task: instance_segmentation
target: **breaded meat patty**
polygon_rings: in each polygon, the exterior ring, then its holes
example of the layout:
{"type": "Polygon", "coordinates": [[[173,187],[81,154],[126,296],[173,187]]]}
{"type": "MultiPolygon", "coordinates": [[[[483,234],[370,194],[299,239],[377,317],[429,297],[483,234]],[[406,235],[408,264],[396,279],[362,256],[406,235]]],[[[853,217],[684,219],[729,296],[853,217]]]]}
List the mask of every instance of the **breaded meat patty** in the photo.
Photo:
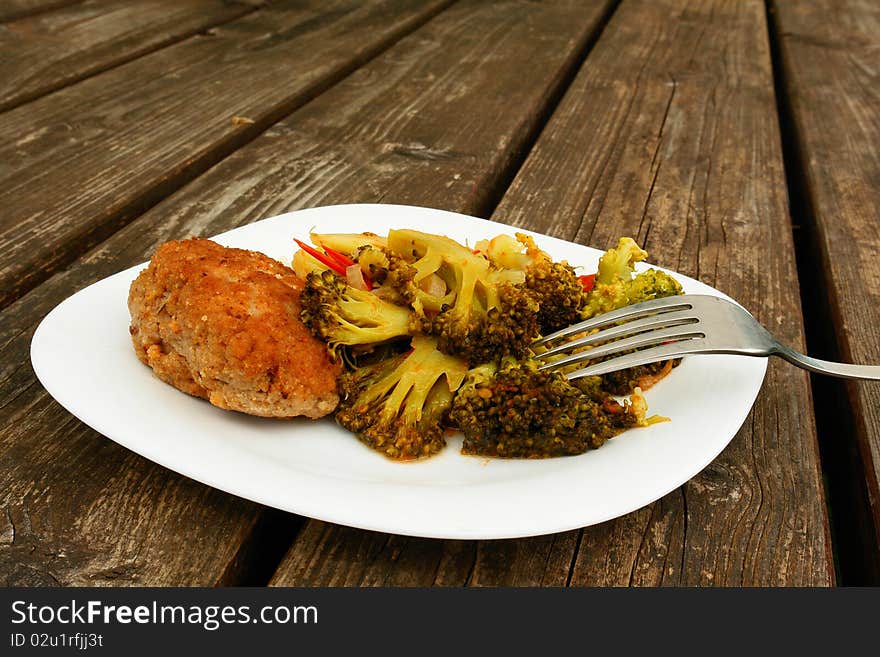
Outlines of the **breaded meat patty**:
{"type": "Polygon", "coordinates": [[[339,366],[331,361],[325,345],[314,337],[301,322],[299,298],[303,283],[288,267],[260,253],[224,247],[208,240],[169,241],[158,249],[147,267],[131,285],[128,302],[131,315],[130,331],[137,356],[164,381],[189,394],[204,398],[216,406],[259,416],[276,417],[305,416],[315,418],[330,414],[338,404],[337,381],[339,366]]]}

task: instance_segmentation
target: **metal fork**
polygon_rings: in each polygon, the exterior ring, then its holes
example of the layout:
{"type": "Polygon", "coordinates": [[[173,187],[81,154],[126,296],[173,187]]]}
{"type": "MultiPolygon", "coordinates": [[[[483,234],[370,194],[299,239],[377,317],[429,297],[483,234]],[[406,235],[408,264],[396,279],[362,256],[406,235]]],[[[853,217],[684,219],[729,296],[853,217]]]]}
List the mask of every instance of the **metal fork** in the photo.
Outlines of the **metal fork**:
{"type": "Polygon", "coordinates": [[[737,354],[760,357],[779,356],[800,367],[815,372],[845,378],[880,380],[880,366],[844,364],[817,359],[799,353],[780,343],[741,306],[721,298],[704,295],[682,295],[638,303],[591,318],[542,338],[534,346],[544,345],[549,348],[536,357],[545,362],[538,369],[561,369],[576,364],[629,352],[565,374],[568,379],[604,374],[640,365],[673,359],[694,354],[737,354]]]}

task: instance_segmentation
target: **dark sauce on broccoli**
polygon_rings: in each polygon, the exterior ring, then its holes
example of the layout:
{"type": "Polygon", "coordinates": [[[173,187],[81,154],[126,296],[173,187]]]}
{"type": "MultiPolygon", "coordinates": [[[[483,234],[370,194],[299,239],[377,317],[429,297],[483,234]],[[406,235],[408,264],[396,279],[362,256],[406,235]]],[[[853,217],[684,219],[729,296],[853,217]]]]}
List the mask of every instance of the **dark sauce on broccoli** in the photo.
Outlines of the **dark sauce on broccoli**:
{"type": "Polygon", "coordinates": [[[599,447],[612,437],[638,424],[641,418],[629,407],[621,404],[595,387],[582,389],[570,382],[559,372],[539,371],[533,362],[510,362],[495,373],[490,367],[471,374],[456,396],[448,417],[464,434],[462,453],[496,457],[535,458],[574,455],[599,447]]]}

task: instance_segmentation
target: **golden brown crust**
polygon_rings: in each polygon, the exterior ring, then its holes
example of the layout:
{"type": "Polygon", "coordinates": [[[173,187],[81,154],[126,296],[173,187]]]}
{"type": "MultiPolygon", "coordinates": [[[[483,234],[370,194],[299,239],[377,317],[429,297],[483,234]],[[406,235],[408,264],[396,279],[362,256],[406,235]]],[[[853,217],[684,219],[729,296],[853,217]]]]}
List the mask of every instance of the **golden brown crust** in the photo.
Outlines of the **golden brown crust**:
{"type": "Polygon", "coordinates": [[[333,411],[338,401],[336,381],[340,367],[332,362],[324,344],[313,337],[299,319],[299,297],[303,282],[286,266],[260,253],[223,247],[207,239],[168,242],[159,247],[149,265],[132,284],[129,296],[132,341],[139,359],[151,367],[159,378],[187,393],[204,398],[219,407],[267,417],[322,416],[333,411]]]}

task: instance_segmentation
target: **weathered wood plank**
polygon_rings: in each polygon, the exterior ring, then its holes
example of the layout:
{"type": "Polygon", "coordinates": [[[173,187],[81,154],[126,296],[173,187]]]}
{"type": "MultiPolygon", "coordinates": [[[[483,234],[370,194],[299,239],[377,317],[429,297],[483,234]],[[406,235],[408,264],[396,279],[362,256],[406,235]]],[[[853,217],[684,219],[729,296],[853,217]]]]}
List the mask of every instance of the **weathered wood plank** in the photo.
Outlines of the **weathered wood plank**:
{"type": "Polygon", "coordinates": [[[252,4],[233,0],[198,0],[181,4],[170,4],[161,0],[113,1],[90,0],[67,8],[25,18],[0,26],[0,59],[3,63],[3,77],[0,83],[0,111],[6,110],[72,83],[136,58],[142,55],[243,15],[255,9],[252,4]]]}
{"type": "Polygon", "coordinates": [[[148,55],[0,115],[0,131],[15,138],[0,144],[0,304],[5,305],[58,268],[296,108],[441,10],[451,0],[381,0],[367,4],[349,0],[321,1],[283,2],[148,55]],[[254,123],[232,120],[243,116],[254,123]]]}
{"type": "MultiPolygon", "coordinates": [[[[867,0],[850,0],[844,3],[823,1],[808,3],[773,3],[787,99],[792,115],[802,171],[796,172],[802,177],[809,214],[803,220],[813,252],[821,261],[810,264],[823,272],[822,289],[817,291],[816,304],[827,304],[827,311],[834,323],[837,355],[847,362],[880,364],[880,336],[876,329],[880,321],[880,266],[875,255],[880,247],[880,224],[877,219],[880,197],[880,6],[867,0]]],[[[846,386],[851,409],[837,408],[834,413],[853,413],[856,435],[828,435],[828,439],[840,442],[857,440],[863,472],[851,474],[864,479],[874,525],[865,532],[873,554],[867,567],[880,571],[880,388],[872,382],[852,382],[846,386]]]]}
{"type": "Polygon", "coordinates": [[[82,2],[82,0],[5,0],[0,8],[0,21],[7,21],[36,14],[45,11],[49,11],[82,2]]]}
{"type": "Polygon", "coordinates": [[[315,521],[307,521],[270,583],[276,586],[563,586],[567,583],[578,536],[578,531],[510,541],[442,541],[363,531],[315,521]]]}
{"type": "MultiPolygon", "coordinates": [[[[137,570],[141,583],[188,582],[178,561],[167,567],[151,558],[157,552],[175,550],[190,539],[174,527],[160,535],[155,528],[170,521],[164,511],[179,513],[181,526],[193,521],[209,492],[194,483],[192,506],[175,509],[167,503],[156,509],[174,475],[129,454],[75,421],[62,440],[56,427],[70,417],[40,388],[26,362],[30,336],[38,319],[71,292],[120,269],[144,261],[161,242],[190,234],[209,235],[270,215],[312,205],[360,201],[416,202],[465,211],[475,211],[531,138],[539,125],[546,101],[562,83],[598,24],[608,4],[559,1],[542,5],[527,2],[471,0],[454,6],[357,72],[109,238],[71,267],[58,273],[0,313],[0,408],[4,408],[0,435],[6,436],[0,462],[0,491],[15,490],[3,504],[11,507],[30,499],[29,514],[59,519],[54,526],[99,525],[102,517],[92,513],[97,488],[81,494],[76,472],[41,479],[51,496],[35,497],[28,483],[35,474],[27,466],[31,450],[50,446],[59,463],[71,460],[65,453],[103,453],[80,466],[80,471],[97,471],[94,478],[110,482],[102,495],[126,499],[130,489],[117,482],[160,481],[159,490],[144,492],[141,507],[148,520],[141,522],[130,506],[115,516],[116,528],[153,552],[124,550],[100,570],[120,561],[137,570]],[[66,497],[77,501],[55,507],[66,497]]],[[[382,557],[390,566],[366,573],[356,562],[349,578],[323,570],[311,580],[421,582],[425,578],[417,572],[426,549],[439,551],[436,584],[465,582],[473,565],[467,545],[424,541],[401,557],[393,548],[382,557]],[[390,565],[411,564],[395,574],[390,565]]],[[[338,532],[351,532],[350,546],[335,549],[340,559],[349,551],[381,552],[384,538],[309,521],[301,540],[338,542],[338,532]]],[[[216,525],[217,536],[238,535],[254,507],[241,502],[203,522],[216,525]]],[[[52,534],[42,541],[68,550],[97,552],[98,538],[80,533],[52,534]]],[[[34,570],[48,569],[52,562],[38,553],[34,570]]],[[[394,545],[407,545],[410,539],[394,538],[394,545]]]]}
{"type": "MultiPolygon", "coordinates": [[[[175,475],[116,445],[83,425],[52,400],[36,380],[29,363],[29,345],[36,323],[79,282],[75,276],[42,286],[0,315],[0,586],[232,585],[251,581],[250,576],[263,577],[261,559],[266,550],[277,552],[277,538],[288,536],[299,521],[175,475]]],[[[104,272],[109,260],[106,253],[89,263],[104,272]]]]}
{"type": "Polygon", "coordinates": [[[236,558],[245,549],[260,517],[260,508],[155,467],[135,455],[125,452],[97,434],[84,432],[81,426],[59,408],[31,404],[3,431],[2,541],[0,545],[0,581],[4,586],[61,585],[211,585],[237,581],[236,558]],[[75,446],[58,444],[58,440],[75,440],[75,446]],[[115,467],[100,466],[105,459],[115,467]],[[55,428],[50,432],[44,429],[49,423],[55,428]]]}
{"type": "MultiPolygon", "coordinates": [[[[763,2],[623,2],[493,217],[600,247],[611,246],[619,235],[630,234],[643,243],[655,262],[701,279],[738,299],[784,342],[801,349],[804,343],[763,2]]],[[[754,409],[728,448],[708,467],[679,490],[629,516],[584,530],[572,572],[572,585],[678,584],[689,585],[828,585],[834,579],[808,378],[803,371],[773,361],[754,409]]]]}
{"type": "MultiPolygon", "coordinates": [[[[620,6],[492,218],[598,246],[612,245],[620,234],[633,234],[648,246],[655,262],[700,278],[738,297],[781,337],[797,347],[803,345],[789,222],[762,3],[704,3],[684,9],[684,2],[625,2],[620,6]]],[[[623,518],[578,532],[514,541],[436,543],[307,526],[278,570],[274,584],[443,583],[477,585],[831,584],[833,573],[807,377],[801,372],[774,363],[753,413],[729,448],[713,464],[679,490],[623,518]],[[417,563],[411,555],[414,551],[425,554],[417,563]]]]}

